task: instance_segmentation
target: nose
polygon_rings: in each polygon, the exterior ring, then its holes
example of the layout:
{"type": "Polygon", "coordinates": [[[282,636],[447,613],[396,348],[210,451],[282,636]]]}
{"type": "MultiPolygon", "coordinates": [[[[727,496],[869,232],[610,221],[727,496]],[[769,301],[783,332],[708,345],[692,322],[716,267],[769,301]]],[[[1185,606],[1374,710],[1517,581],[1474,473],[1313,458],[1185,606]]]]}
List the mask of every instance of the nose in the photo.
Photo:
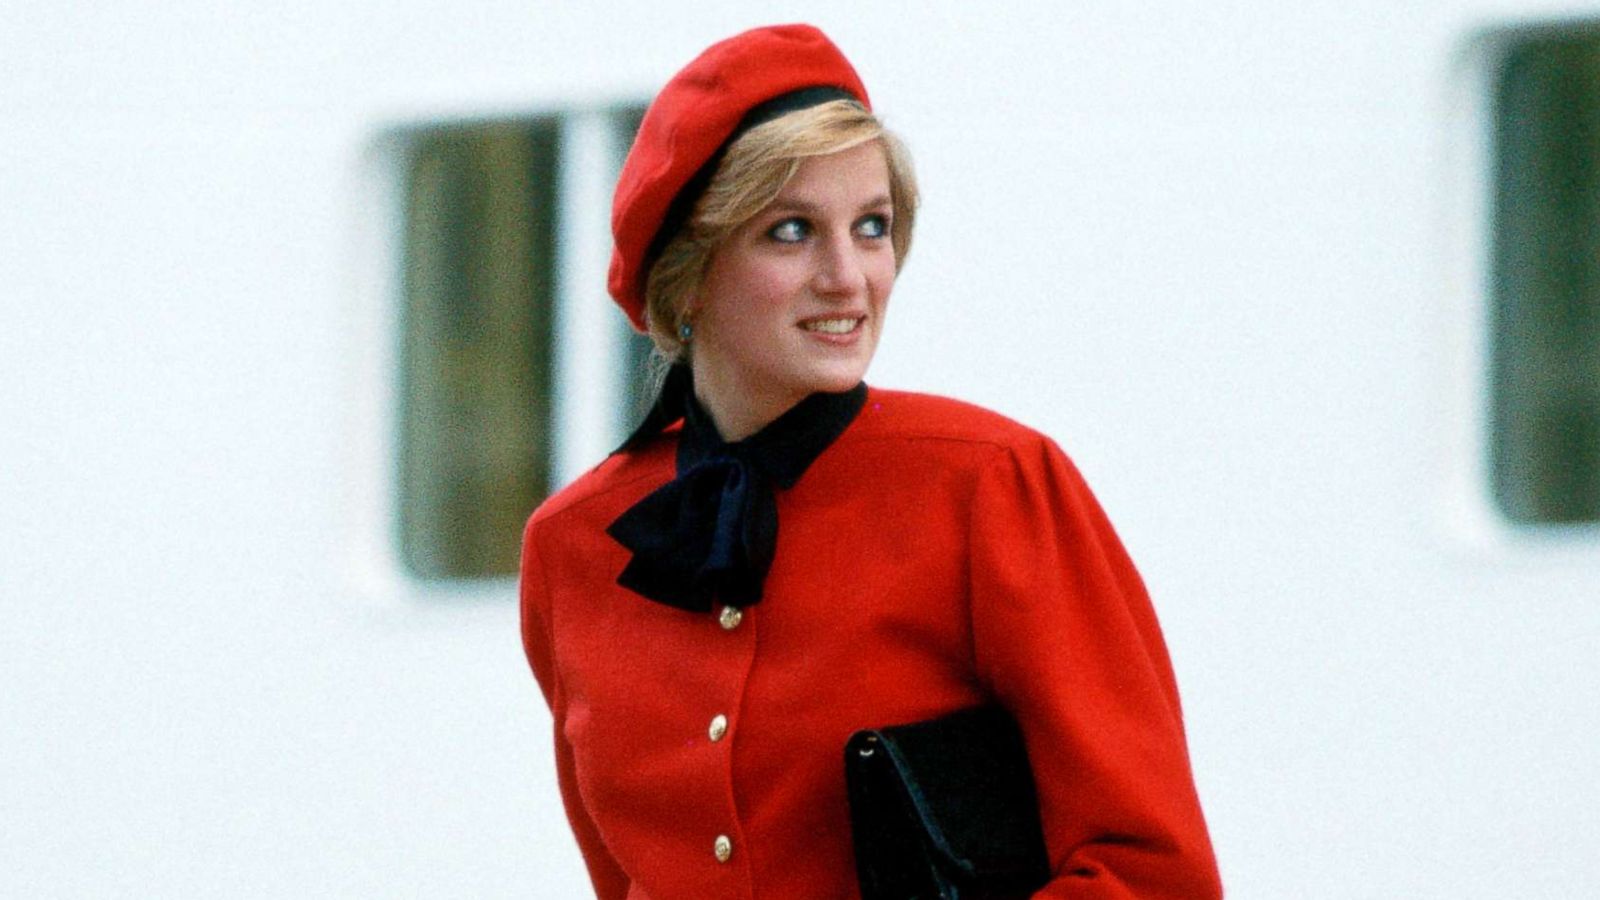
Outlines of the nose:
{"type": "Polygon", "coordinates": [[[852,235],[847,232],[818,243],[818,257],[815,262],[813,285],[816,292],[823,296],[846,298],[854,297],[866,288],[866,272],[861,255],[866,251],[857,245],[852,235]]]}

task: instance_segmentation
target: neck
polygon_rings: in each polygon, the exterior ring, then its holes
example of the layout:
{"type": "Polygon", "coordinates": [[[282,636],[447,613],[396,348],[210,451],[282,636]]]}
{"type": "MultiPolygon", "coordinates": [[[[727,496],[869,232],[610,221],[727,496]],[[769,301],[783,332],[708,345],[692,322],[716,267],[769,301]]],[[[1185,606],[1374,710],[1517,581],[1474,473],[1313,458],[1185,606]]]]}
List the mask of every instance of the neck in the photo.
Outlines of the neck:
{"type": "Polygon", "coordinates": [[[709,415],[723,440],[731,443],[743,440],[761,429],[803,400],[804,396],[777,396],[746,390],[735,381],[718,377],[719,373],[707,367],[691,363],[694,376],[694,390],[696,399],[709,415]]]}

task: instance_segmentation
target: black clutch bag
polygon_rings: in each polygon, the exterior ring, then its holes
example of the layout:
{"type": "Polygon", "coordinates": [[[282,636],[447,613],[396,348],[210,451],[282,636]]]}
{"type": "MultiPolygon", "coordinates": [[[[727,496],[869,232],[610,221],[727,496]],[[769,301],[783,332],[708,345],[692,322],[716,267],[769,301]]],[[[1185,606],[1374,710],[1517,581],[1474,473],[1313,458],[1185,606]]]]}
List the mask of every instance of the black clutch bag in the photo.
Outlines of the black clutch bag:
{"type": "Polygon", "coordinates": [[[851,736],[845,749],[845,770],[856,862],[863,900],[1008,900],[1027,897],[1049,880],[1050,869],[1040,823],[1035,785],[1016,721],[1000,706],[988,705],[917,723],[860,731],[851,736]]]}

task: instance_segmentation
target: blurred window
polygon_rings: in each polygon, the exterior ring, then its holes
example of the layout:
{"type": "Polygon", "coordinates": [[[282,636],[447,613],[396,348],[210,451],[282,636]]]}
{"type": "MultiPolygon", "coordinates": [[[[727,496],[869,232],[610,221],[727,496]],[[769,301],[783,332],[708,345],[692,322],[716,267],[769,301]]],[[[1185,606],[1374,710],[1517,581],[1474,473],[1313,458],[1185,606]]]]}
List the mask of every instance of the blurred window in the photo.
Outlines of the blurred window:
{"type": "MultiPolygon", "coordinates": [[[[426,580],[510,576],[517,571],[521,527],[529,513],[552,489],[557,333],[556,292],[562,242],[562,115],[528,119],[432,127],[410,133],[404,154],[397,491],[399,553],[410,574],[426,580]]],[[[623,148],[638,123],[637,109],[613,116],[623,148]]],[[[618,373],[632,382],[637,371],[618,373]]]]}
{"type": "Polygon", "coordinates": [[[1490,447],[1494,498],[1501,512],[1513,522],[1527,524],[1600,522],[1600,32],[1569,32],[1531,35],[1512,44],[1493,88],[1494,210],[1492,257],[1490,447]]]}

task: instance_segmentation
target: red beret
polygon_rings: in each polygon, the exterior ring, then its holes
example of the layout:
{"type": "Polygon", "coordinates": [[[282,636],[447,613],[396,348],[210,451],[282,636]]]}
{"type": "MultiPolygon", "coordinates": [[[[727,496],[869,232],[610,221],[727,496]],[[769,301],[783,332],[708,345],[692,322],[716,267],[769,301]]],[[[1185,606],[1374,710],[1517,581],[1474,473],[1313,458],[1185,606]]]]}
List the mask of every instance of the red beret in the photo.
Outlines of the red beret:
{"type": "Polygon", "coordinates": [[[675,197],[720,150],[753,107],[807,87],[839,88],[867,106],[869,97],[854,68],[833,43],[817,28],[800,24],[756,28],[710,46],[669,81],[648,109],[621,172],[614,197],[612,216],[614,247],[608,278],[608,291],[639,331],[645,330],[644,301],[647,258],[675,197]]]}

